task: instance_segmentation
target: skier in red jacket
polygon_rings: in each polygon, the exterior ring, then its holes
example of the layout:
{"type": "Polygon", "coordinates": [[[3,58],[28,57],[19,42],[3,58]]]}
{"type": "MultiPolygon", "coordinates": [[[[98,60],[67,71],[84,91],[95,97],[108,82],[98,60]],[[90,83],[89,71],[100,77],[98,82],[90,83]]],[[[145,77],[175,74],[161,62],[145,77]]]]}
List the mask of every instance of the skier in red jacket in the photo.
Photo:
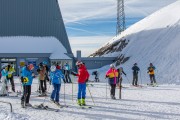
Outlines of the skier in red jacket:
{"type": "Polygon", "coordinates": [[[77,61],[76,64],[78,68],[78,73],[76,73],[72,72],[73,75],[78,76],[78,96],[77,97],[78,101],[78,105],[82,106],[83,104],[83,106],[87,104],[85,104],[86,92],[86,82],[87,82],[89,78],[89,74],[85,66],[81,61],[77,61]]]}

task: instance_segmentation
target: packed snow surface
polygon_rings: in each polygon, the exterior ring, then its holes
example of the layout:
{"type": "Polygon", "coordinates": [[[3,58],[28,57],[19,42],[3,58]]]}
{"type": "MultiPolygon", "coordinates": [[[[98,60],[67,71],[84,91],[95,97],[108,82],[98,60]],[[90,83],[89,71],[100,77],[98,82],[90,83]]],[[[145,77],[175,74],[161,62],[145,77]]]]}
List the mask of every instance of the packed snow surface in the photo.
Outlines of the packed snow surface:
{"type": "MultiPolygon", "coordinates": [[[[110,99],[109,94],[109,86],[106,86],[106,83],[102,82],[103,83],[90,83],[94,86],[89,85],[87,89],[87,96],[86,103],[94,107],[91,109],[83,109],[79,108],[76,104],[77,88],[77,84],[65,84],[65,103],[64,100],[64,84],[62,84],[61,89],[61,95],[60,102],[62,105],[66,103],[70,107],[66,108],[60,108],[59,112],[31,109],[33,108],[21,108],[20,101],[20,97],[0,97],[0,101],[12,102],[13,108],[13,113],[10,113],[10,108],[8,104],[0,103],[0,119],[3,120],[61,120],[59,119],[68,120],[89,120],[93,119],[98,120],[102,120],[100,119],[107,120],[111,119],[118,120],[180,120],[180,86],[176,85],[161,85],[158,87],[148,87],[144,85],[146,87],[139,88],[133,87],[128,84],[123,84],[124,88],[122,90],[122,99],[120,100],[118,99],[119,89],[116,89],[116,96],[117,100],[110,99]],[[95,103],[95,106],[93,103],[89,93],[88,88],[89,88],[95,103]],[[106,87],[107,89],[107,100],[106,97],[106,87]],[[72,100],[72,93],[74,98],[72,100]],[[73,87],[73,94],[72,92],[73,87]]],[[[37,79],[34,79],[32,87],[32,93],[30,101],[31,104],[36,105],[43,103],[44,98],[45,102],[44,104],[54,108],[59,109],[55,105],[49,102],[49,96],[45,99],[44,97],[38,97],[36,92],[38,85],[37,79]]],[[[22,90],[19,83],[19,79],[15,79],[16,90],[22,90]]],[[[48,92],[51,92],[52,86],[49,87],[48,83],[48,92]]],[[[72,77],[74,82],[76,82],[76,78],[72,77]]],[[[13,93],[9,94],[12,96],[13,93]]]]}

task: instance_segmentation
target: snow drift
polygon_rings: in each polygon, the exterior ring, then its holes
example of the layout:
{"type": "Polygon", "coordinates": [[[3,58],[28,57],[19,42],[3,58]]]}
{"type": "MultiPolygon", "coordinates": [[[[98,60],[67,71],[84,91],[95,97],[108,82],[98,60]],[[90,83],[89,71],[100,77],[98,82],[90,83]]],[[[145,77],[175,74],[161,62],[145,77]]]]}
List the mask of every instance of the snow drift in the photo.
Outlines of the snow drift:
{"type": "Polygon", "coordinates": [[[128,73],[132,73],[131,68],[136,61],[141,70],[141,78],[142,82],[149,82],[148,79],[147,68],[149,63],[153,63],[156,67],[156,75],[158,83],[176,83],[176,84],[180,83],[180,48],[179,50],[180,42],[180,14],[177,12],[180,11],[180,1],[178,1],[156,12],[137,23],[132,26],[125,31],[120,35],[113,38],[101,48],[91,56],[110,56],[117,57],[116,63],[117,67],[121,63],[123,63],[124,68],[128,73]],[[118,48],[122,46],[122,42],[125,38],[125,43],[123,47],[119,51],[118,48]]]}

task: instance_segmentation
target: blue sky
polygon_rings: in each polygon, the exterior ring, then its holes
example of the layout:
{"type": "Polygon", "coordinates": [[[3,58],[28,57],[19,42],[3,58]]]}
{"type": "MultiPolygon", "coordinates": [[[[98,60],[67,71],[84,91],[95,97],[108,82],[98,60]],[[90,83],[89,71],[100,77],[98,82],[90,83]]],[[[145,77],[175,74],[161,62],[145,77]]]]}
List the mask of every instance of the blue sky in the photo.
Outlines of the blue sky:
{"type": "MultiPolygon", "coordinates": [[[[62,14],[69,39],[73,53],[76,55],[76,50],[82,50],[82,56],[87,56],[95,51],[108,41],[113,37],[115,36],[116,32],[116,5],[117,1],[115,0],[59,0],[59,2],[62,14]]],[[[125,0],[126,27],[127,26],[128,27],[133,24],[163,7],[168,5],[176,1],[177,0],[125,0]]]]}

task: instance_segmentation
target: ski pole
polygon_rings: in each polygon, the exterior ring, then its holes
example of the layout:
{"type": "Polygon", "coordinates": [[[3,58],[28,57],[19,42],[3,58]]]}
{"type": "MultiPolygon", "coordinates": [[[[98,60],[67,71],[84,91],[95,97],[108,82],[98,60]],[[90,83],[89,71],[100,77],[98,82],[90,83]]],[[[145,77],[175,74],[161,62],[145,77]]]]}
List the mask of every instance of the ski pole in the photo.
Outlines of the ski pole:
{"type": "Polygon", "coordinates": [[[142,86],[142,80],[141,71],[140,69],[140,74],[141,84],[142,86]]]}
{"type": "Polygon", "coordinates": [[[72,103],[73,101],[73,86],[74,78],[73,76],[72,83],[72,103]]]}
{"type": "Polygon", "coordinates": [[[66,107],[65,95],[65,82],[64,84],[64,103],[66,107]]]}
{"type": "MultiPolygon", "coordinates": [[[[106,101],[107,99],[107,80],[106,82],[106,101]]],[[[106,78],[105,79],[106,81],[106,78]]]]}
{"type": "Polygon", "coordinates": [[[126,77],[130,85],[130,82],[127,76],[126,77]]]}
{"type": "MultiPolygon", "coordinates": [[[[46,100],[48,96],[46,95],[43,101],[42,105],[44,105],[45,101],[46,100]]],[[[48,92],[50,89],[51,85],[49,85],[48,92]]]]}
{"type": "Polygon", "coordinates": [[[91,93],[89,87],[87,86],[89,92],[93,103],[95,107],[95,103],[91,93]]]}

